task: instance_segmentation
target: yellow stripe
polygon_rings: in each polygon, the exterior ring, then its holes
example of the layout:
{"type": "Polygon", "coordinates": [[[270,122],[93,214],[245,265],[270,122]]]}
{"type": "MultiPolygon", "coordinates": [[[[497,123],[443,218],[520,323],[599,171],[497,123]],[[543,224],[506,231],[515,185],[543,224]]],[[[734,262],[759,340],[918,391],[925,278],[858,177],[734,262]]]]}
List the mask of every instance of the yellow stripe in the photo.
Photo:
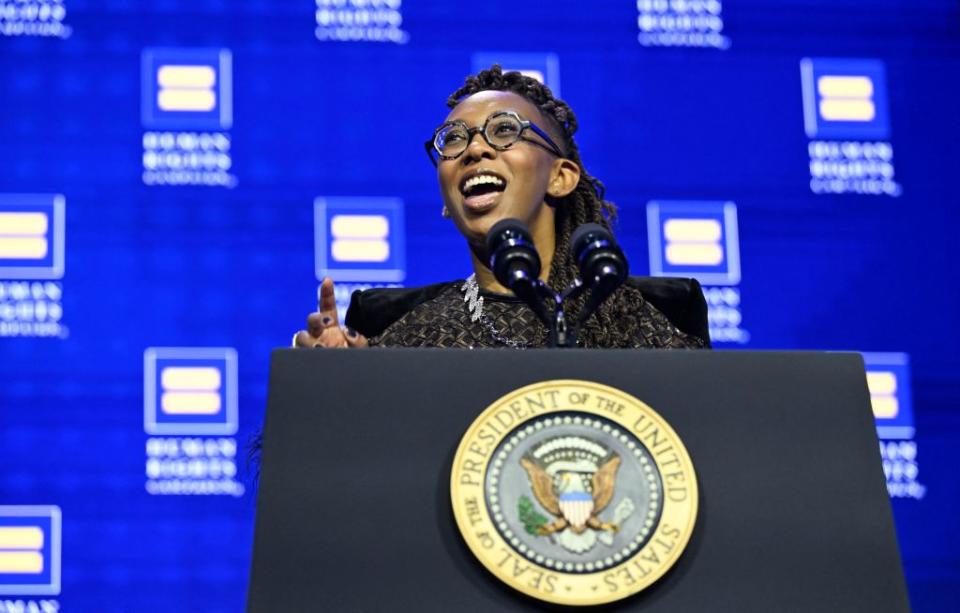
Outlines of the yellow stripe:
{"type": "Polygon", "coordinates": [[[863,122],[872,121],[875,117],[876,112],[873,102],[869,100],[834,98],[822,99],[819,106],[821,118],[830,121],[852,121],[863,122]]]}
{"type": "Polygon", "coordinates": [[[39,212],[0,212],[0,235],[9,236],[13,235],[28,236],[41,236],[46,235],[49,226],[49,222],[47,214],[39,212]]]}
{"type": "Polygon", "coordinates": [[[221,408],[221,399],[219,394],[213,393],[168,392],[161,395],[161,409],[163,413],[174,415],[212,415],[218,413],[221,408]]]}
{"type": "Polygon", "coordinates": [[[868,386],[871,395],[894,395],[897,390],[897,379],[893,372],[886,371],[873,371],[866,374],[868,386]]]}
{"type": "Polygon", "coordinates": [[[667,246],[665,253],[667,262],[673,265],[705,265],[714,266],[720,264],[723,260],[723,250],[719,245],[711,243],[674,243],[667,246]]]}
{"type": "Polygon", "coordinates": [[[46,257],[48,252],[48,242],[46,238],[42,237],[10,237],[0,236],[0,258],[15,259],[42,259],[46,257]]]}
{"type": "Polygon", "coordinates": [[[384,240],[367,240],[351,239],[347,240],[339,239],[333,242],[331,246],[331,253],[334,260],[342,262],[385,262],[390,255],[389,243],[384,240]]]}
{"type": "Polygon", "coordinates": [[[722,227],[718,220],[711,219],[670,219],[664,223],[664,238],[669,242],[719,242],[722,235],[722,227]]]}
{"type": "Polygon", "coordinates": [[[37,552],[12,552],[0,551],[0,573],[19,574],[39,574],[43,572],[44,566],[44,561],[42,555],[37,552]]]}
{"type": "Polygon", "coordinates": [[[331,221],[331,234],[336,239],[385,239],[389,233],[389,227],[388,220],[382,215],[335,215],[331,221]]]}
{"type": "Polygon", "coordinates": [[[158,94],[158,105],[161,110],[168,111],[210,111],[216,106],[216,97],[212,90],[174,89],[163,89],[158,94]]]}
{"type": "Polygon", "coordinates": [[[205,391],[215,391],[221,388],[221,373],[217,368],[209,367],[166,367],[161,370],[161,386],[166,391],[184,391],[188,390],[205,391]]]}
{"type": "Polygon", "coordinates": [[[872,80],[864,76],[828,76],[821,76],[817,81],[817,87],[819,94],[823,97],[855,98],[868,99],[872,97],[874,90],[872,80]]]}
{"type": "Polygon", "coordinates": [[[0,527],[0,549],[34,549],[38,550],[43,547],[44,539],[43,531],[39,528],[34,526],[26,526],[22,527],[0,527]]]}
{"type": "Polygon", "coordinates": [[[899,404],[896,396],[872,396],[871,402],[874,415],[876,418],[889,419],[895,418],[899,411],[899,404]]]}
{"type": "Polygon", "coordinates": [[[216,73],[212,67],[199,65],[164,65],[157,72],[157,82],[163,88],[184,88],[211,89],[216,81],[216,73]]]}

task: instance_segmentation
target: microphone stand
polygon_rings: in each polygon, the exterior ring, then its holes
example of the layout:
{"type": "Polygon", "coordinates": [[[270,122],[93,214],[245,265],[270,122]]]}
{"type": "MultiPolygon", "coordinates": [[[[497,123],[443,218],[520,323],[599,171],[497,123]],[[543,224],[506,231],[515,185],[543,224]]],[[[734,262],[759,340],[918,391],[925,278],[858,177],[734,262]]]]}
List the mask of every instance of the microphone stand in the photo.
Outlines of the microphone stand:
{"type": "MultiPolygon", "coordinates": [[[[565,300],[575,300],[587,289],[591,290],[580,311],[575,322],[571,325],[564,346],[576,346],[578,335],[586,322],[606,299],[610,297],[625,280],[627,275],[627,261],[608,229],[598,224],[590,223],[579,226],[574,232],[571,239],[572,253],[577,261],[580,274],[557,300],[560,305],[565,300]]],[[[557,315],[559,319],[563,317],[562,309],[558,306],[557,315]]]]}
{"type": "Polygon", "coordinates": [[[560,294],[538,278],[532,279],[522,274],[517,274],[513,289],[514,293],[530,307],[538,318],[549,330],[548,344],[549,348],[576,348],[579,333],[585,323],[622,282],[614,273],[615,268],[605,263],[597,272],[593,283],[589,286],[578,277],[560,294]],[[583,294],[591,286],[592,291],[574,321],[568,321],[564,308],[564,303],[569,300],[574,300],[583,294]],[[548,310],[546,304],[552,305],[552,309],[548,310]]]}
{"type": "Polygon", "coordinates": [[[571,331],[568,327],[563,307],[563,302],[564,298],[558,293],[544,284],[545,292],[545,298],[553,300],[553,316],[548,324],[548,328],[550,332],[549,341],[549,347],[554,348],[565,348],[575,346],[575,336],[571,335],[571,331]]]}
{"type": "Polygon", "coordinates": [[[577,316],[576,320],[568,324],[563,310],[563,303],[568,300],[573,300],[579,297],[588,287],[580,278],[576,278],[562,294],[549,290],[555,297],[556,305],[551,333],[557,332],[552,338],[556,338],[557,344],[550,347],[576,347],[579,333],[585,323],[597,309],[622,282],[609,274],[612,267],[604,265],[593,284],[593,289],[577,316]]]}
{"type": "Polygon", "coordinates": [[[561,295],[540,279],[540,260],[528,230],[520,220],[508,218],[499,221],[489,231],[486,240],[486,258],[495,277],[501,284],[508,288],[528,306],[549,331],[548,346],[552,348],[576,347],[578,332],[590,316],[623,281],[626,275],[626,263],[608,230],[597,224],[583,224],[573,234],[574,253],[580,263],[581,278],[577,278],[561,295]],[[577,299],[587,287],[592,290],[573,325],[567,322],[563,301],[577,299]],[[586,275],[589,285],[582,280],[586,275]],[[553,307],[548,310],[547,303],[553,307]]]}
{"type": "Polygon", "coordinates": [[[561,295],[538,278],[532,279],[522,274],[515,273],[515,279],[512,290],[534,313],[549,331],[548,344],[550,348],[575,347],[575,331],[569,327],[564,311],[563,304],[567,294],[561,295]],[[547,304],[553,307],[548,311],[547,304]]]}
{"type": "Polygon", "coordinates": [[[514,293],[529,306],[538,318],[549,330],[548,344],[550,348],[575,346],[575,342],[571,342],[571,337],[563,307],[563,297],[539,279],[525,279],[518,279],[513,288],[514,293]],[[548,310],[547,304],[551,305],[552,309],[548,310]]]}

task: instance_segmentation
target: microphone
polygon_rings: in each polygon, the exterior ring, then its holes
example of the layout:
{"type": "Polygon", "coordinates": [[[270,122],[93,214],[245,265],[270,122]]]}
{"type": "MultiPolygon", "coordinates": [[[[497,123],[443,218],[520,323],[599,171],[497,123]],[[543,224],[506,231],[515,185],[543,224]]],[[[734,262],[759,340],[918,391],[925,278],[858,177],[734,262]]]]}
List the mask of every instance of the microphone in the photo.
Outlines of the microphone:
{"type": "Polygon", "coordinates": [[[550,329],[554,328],[544,304],[544,297],[553,294],[540,280],[541,262],[532,238],[525,225],[517,219],[508,218],[497,222],[489,231],[486,238],[486,250],[489,267],[500,284],[509,289],[533,310],[539,319],[550,329]]]}
{"type": "Polygon", "coordinates": [[[628,266],[625,256],[610,232],[601,225],[594,223],[580,225],[573,233],[571,239],[571,249],[573,257],[579,268],[580,276],[585,287],[591,290],[590,296],[585,303],[578,317],[578,327],[626,280],[628,273],[628,266]]]}
{"type": "Polygon", "coordinates": [[[489,266],[498,282],[519,296],[517,289],[530,285],[539,278],[541,267],[540,259],[528,230],[520,220],[507,218],[500,221],[493,226],[486,236],[486,249],[489,266]]]}

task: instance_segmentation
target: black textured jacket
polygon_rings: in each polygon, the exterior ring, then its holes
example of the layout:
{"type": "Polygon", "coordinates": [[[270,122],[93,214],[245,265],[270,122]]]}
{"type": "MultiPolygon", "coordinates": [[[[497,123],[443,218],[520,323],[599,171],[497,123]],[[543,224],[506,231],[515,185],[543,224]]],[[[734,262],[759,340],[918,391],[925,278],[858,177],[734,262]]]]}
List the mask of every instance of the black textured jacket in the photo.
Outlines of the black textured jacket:
{"type": "MultiPolygon", "coordinates": [[[[438,297],[464,281],[453,281],[412,288],[379,288],[353,292],[345,321],[346,325],[371,338],[379,336],[393,324],[415,308],[438,297]]],[[[699,283],[694,279],[662,277],[644,277],[630,276],[626,283],[630,286],[639,290],[645,299],[668,319],[679,330],[702,340],[706,347],[710,345],[706,303],[699,283]]]]}

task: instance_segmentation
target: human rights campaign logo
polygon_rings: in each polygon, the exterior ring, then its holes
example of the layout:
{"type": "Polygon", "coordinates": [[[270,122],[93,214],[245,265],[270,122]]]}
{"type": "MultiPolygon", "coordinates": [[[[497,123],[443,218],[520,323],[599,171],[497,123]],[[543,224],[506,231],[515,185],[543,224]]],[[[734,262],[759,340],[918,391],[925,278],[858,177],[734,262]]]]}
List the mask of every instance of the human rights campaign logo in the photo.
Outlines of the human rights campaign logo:
{"type": "Polygon", "coordinates": [[[146,433],[156,435],[232,435],[237,431],[238,423],[237,390],[237,354],[233,348],[168,348],[148,348],[144,355],[144,420],[146,433]]]}
{"type": "Polygon", "coordinates": [[[328,276],[336,281],[359,282],[401,282],[405,276],[405,244],[403,202],[397,198],[316,197],[314,205],[315,231],[316,276],[319,281],[328,276]]]}
{"type": "Polygon", "coordinates": [[[879,437],[885,439],[908,439],[913,437],[915,432],[913,414],[909,359],[909,355],[902,353],[863,353],[868,386],[879,437]]]}
{"type": "Polygon", "coordinates": [[[220,49],[149,48],[142,51],[142,122],[145,129],[169,129],[226,130],[232,126],[232,58],[229,50],[220,49]]]}
{"type": "Polygon", "coordinates": [[[504,72],[516,71],[533,78],[549,87],[555,96],[560,96],[560,80],[558,55],[551,53],[524,53],[502,52],[477,52],[472,55],[472,67],[474,73],[487,69],[495,63],[500,64],[504,72]]]}
{"type": "Polygon", "coordinates": [[[888,139],[890,134],[886,79],[883,61],[868,59],[804,58],[801,63],[805,131],[810,139],[888,139]]]}
{"type": "Polygon", "coordinates": [[[0,194],[0,279],[61,279],[64,273],[65,219],[65,198],[61,195],[31,194],[0,194]]]}
{"type": "Polygon", "coordinates": [[[0,595],[58,595],[61,589],[61,512],[58,506],[0,506],[0,595]]]}
{"type": "Polygon", "coordinates": [[[715,201],[650,201],[647,206],[648,238],[651,276],[677,276],[694,277],[705,285],[736,285],[740,280],[740,264],[736,206],[733,202],[715,201]]]}

